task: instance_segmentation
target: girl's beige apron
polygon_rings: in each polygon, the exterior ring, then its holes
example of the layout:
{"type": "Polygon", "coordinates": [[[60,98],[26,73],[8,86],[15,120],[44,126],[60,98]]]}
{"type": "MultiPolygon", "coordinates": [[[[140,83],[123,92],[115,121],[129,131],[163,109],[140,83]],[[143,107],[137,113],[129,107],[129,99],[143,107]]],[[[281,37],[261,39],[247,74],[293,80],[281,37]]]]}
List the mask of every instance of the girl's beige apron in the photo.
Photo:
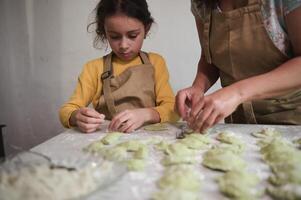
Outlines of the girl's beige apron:
{"type": "MultiPolygon", "coordinates": [[[[206,59],[208,63],[212,63],[219,68],[221,83],[223,87],[227,86],[237,81],[268,72],[276,68],[289,59],[274,45],[265,29],[261,13],[261,4],[260,0],[249,0],[247,6],[243,7],[227,12],[220,12],[216,9],[207,12],[205,21],[203,25],[203,30],[201,38],[201,42],[206,59]]],[[[268,99],[246,102],[239,106],[233,114],[226,118],[226,122],[231,123],[248,123],[252,124],[256,123],[265,124],[301,124],[301,89],[282,96],[268,99]]]]}
{"type": "Polygon", "coordinates": [[[100,97],[98,105],[96,108],[97,111],[104,114],[109,121],[118,113],[127,109],[143,108],[148,107],[155,107],[155,93],[154,68],[150,62],[148,58],[146,53],[140,51],[139,55],[142,61],[141,65],[132,66],[127,69],[119,75],[115,77],[113,75],[112,59],[113,53],[111,53],[104,57],[104,73],[100,76],[103,83],[103,92],[100,97]]]}

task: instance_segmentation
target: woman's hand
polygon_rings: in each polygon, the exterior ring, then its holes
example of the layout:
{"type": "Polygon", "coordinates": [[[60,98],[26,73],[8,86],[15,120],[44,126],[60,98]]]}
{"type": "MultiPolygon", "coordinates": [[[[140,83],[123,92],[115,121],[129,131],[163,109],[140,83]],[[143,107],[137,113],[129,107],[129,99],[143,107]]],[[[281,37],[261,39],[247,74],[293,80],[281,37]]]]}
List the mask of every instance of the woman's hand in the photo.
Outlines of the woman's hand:
{"type": "Polygon", "coordinates": [[[160,122],[160,117],[158,112],[151,108],[141,108],[143,109],[139,109],[127,110],[123,111],[114,116],[110,124],[109,125],[109,130],[124,132],[128,133],[133,131],[140,127],[145,123],[148,122],[155,123],[160,122]]]}
{"type": "Polygon", "coordinates": [[[236,109],[238,105],[242,103],[242,98],[238,91],[230,86],[231,87],[226,87],[219,90],[209,95],[205,96],[192,106],[189,119],[188,118],[188,123],[191,128],[196,131],[201,132],[209,128],[231,114],[236,109]]]}
{"type": "Polygon", "coordinates": [[[70,118],[70,125],[73,126],[77,126],[82,132],[86,133],[90,133],[95,131],[104,121],[105,117],[104,115],[99,113],[95,110],[91,108],[80,108],[80,109],[73,112],[70,118]]]}
{"type": "Polygon", "coordinates": [[[183,120],[187,120],[191,109],[196,104],[203,98],[204,94],[202,90],[196,87],[192,86],[191,87],[185,88],[177,92],[176,98],[175,109],[183,120]]]}

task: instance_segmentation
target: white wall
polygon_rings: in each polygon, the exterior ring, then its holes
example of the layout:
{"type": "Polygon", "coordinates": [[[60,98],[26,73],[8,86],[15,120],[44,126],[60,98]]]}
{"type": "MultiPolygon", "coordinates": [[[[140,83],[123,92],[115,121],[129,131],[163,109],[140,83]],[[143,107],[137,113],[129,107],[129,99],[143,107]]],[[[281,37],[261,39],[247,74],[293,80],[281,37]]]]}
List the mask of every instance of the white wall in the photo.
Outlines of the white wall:
{"type": "MultiPolygon", "coordinates": [[[[0,76],[0,103],[1,107],[0,114],[0,124],[4,123],[8,126],[5,130],[6,150],[10,152],[14,152],[12,145],[27,149],[63,131],[58,119],[58,109],[71,94],[75,86],[79,72],[86,61],[104,55],[104,51],[97,50],[92,47],[93,35],[86,32],[86,27],[93,17],[91,13],[98,0],[0,0],[0,65],[1,69],[0,76]]],[[[191,84],[194,78],[200,53],[200,48],[192,14],[190,12],[190,1],[176,0],[148,0],[150,9],[157,24],[152,29],[150,35],[145,41],[144,50],[157,52],[164,56],[169,68],[172,87],[176,91],[191,84]]]]}

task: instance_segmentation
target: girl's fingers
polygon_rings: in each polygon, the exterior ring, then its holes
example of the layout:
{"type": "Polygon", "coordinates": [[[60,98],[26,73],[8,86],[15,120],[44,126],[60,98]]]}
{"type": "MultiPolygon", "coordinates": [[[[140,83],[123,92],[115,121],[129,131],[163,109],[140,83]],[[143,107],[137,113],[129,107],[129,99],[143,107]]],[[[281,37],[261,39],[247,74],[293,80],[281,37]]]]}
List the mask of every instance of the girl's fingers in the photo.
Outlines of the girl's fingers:
{"type": "Polygon", "coordinates": [[[127,131],[130,127],[134,125],[135,124],[131,121],[129,120],[125,122],[117,129],[121,132],[127,132],[127,131]]]}
{"type": "Polygon", "coordinates": [[[136,128],[137,128],[135,124],[132,124],[132,125],[128,127],[125,131],[127,133],[133,132],[136,128]]]}
{"type": "Polygon", "coordinates": [[[83,131],[84,132],[90,132],[95,131],[98,127],[100,125],[96,124],[90,124],[84,123],[79,121],[78,124],[79,129],[83,131]]]}
{"type": "Polygon", "coordinates": [[[127,117],[128,111],[124,111],[124,112],[119,113],[114,117],[109,125],[109,129],[112,130],[118,130],[118,129],[121,125],[123,123],[128,120],[128,115],[127,117]]]}
{"type": "Polygon", "coordinates": [[[81,114],[85,116],[93,118],[104,119],[104,115],[99,113],[95,110],[90,108],[84,108],[80,110],[81,114]]]}
{"type": "Polygon", "coordinates": [[[119,123],[117,121],[119,120],[120,116],[121,116],[125,113],[123,112],[121,112],[119,113],[113,117],[110,123],[108,128],[110,129],[108,130],[115,130],[113,129],[117,126],[114,124],[119,123]]]}
{"type": "Polygon", "coordinates": [[[79,119],[77,120],[83,123],[92,124],[100,124],[104,122],[104,119],[98,118],[88,117],[83,115],[79,115],[77,119],[79,119]]]}

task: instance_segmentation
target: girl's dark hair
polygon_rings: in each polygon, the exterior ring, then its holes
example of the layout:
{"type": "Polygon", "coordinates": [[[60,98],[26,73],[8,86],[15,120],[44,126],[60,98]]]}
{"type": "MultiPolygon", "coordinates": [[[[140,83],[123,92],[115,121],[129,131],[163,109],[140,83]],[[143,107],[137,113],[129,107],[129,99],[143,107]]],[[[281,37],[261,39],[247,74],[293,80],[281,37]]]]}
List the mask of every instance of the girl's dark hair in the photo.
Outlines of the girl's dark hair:
{"type": "Polygon", "coordinates": [[[151,15],[148,9],[148,5],[146,1],[147,0],[100,0],[94,11],[96,12],[95,15],[95,21],[89,24],[87,27],[88,32],[91,25],[96,25],[96,29],[95,30],[96,36],[94,39],[93,45],[96,49],[97,48],[100,41],[103,45],[105,43],[107,38],[106,37],[105,33],[104,24],[106,18],[112,16],[117,13],[121,13],[127,15],[125,16],[131,17],[137,19],[143,23],[145,28],[150,28],[154,20],[151,15]]]}

